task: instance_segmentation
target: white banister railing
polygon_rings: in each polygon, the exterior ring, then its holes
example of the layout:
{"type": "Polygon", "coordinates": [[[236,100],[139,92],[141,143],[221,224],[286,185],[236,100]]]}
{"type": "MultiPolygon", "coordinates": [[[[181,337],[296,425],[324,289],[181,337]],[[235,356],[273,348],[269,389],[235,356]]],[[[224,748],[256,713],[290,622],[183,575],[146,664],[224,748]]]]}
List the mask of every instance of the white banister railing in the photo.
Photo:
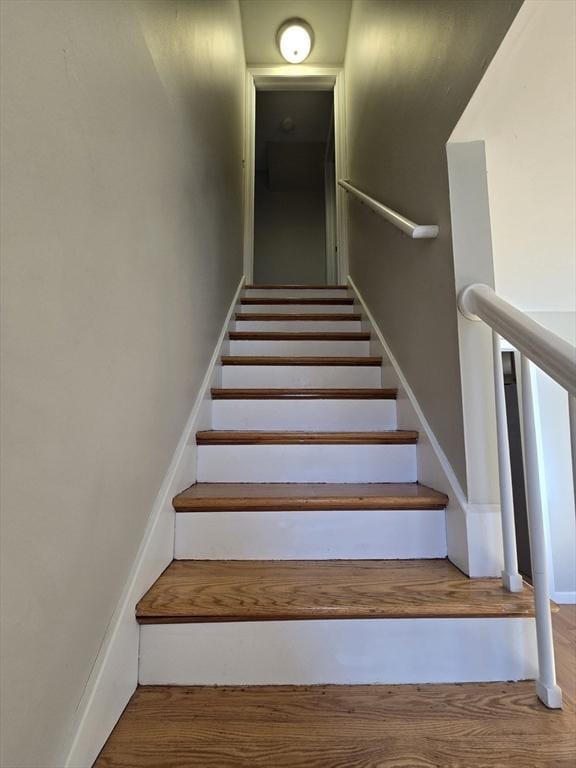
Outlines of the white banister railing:
{"type": "Polygon", "coordinates": [[[337,182],[343,189],[352,194],[359,200],[413,239],[436,238],[439,230],[437,225],[425,225],[417,224],[409,219],[378,201],[356,187],[349,180],[341,179],[337,182]]]}
{"type": "Polygon", "coordinates": [[[539,476],[536,426],[532,386],[531,363],[535,364],[568,391],[571,427],[573,467],[576,448],[576,348],[534,321],[527,315],[499,297],[488,285],[472,284],[461,291],[458,298],[459,309],[468,319],[481,319],[492,329],[498,448],[498,456],[504,559],[503,584],[509,591],[522,590],[522,580],[518,572],[511,472],[501,355],[500,337],[505,338],[521,355],[521,402],[527,509],[535,606],[538,655],[538,679],[536,685],[539,698],[550,708],[562,708],[562,693],[556,681],[548,576],[549,568],[539,476]]]}

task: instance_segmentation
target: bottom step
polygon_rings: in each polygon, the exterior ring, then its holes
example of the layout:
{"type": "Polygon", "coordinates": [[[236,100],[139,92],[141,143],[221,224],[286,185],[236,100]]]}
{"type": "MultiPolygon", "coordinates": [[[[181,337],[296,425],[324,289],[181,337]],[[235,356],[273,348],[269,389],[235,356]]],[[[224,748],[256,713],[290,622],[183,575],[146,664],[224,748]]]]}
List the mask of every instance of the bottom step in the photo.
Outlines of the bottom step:
{"type": "Polygon", "coordinates": [[[528,587],[521,593],[508,593],[496,579],[469,579],[447,561],[349,561],[284,562],[174,561],[137,605],[137,617],[140,624],[140,682],[144,684],[217,685],[471,682],[528,679],[536,674],[536,651],[532,593],[528,587]]]}
{"type": "Polygon", "coordinates": [[[569,715],[552,715],[536,700],[532,683],[495,683],[464,686],[343,686],[239,688],[138,687],[97,761],[94,768],[169,768],[189,766],[208,768],[386,768],[405,766],[463,766],[475,768],[500,765],[509,768],[569,766],[576,762],[576,747],[569,715]]]}

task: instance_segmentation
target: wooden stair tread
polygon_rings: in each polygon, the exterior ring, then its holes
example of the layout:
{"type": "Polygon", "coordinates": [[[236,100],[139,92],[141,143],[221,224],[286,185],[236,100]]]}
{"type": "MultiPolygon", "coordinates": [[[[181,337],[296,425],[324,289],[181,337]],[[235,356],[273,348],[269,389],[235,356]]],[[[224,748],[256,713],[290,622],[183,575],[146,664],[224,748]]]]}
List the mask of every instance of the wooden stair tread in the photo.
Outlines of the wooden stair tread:
{"type": "Polygon", "coordinates": [[[346,388],[342,389],[328,388],[212,388],[211,395],[213,400],[309,400],[338,399],[355,400],[382,400],[397,399],[397,390],[393,388],[386,389],[382,388],[346,388]]]}
{"type": "Polygon", "coordinates": [[[526,586],[522,593],[510,593],[503,588],[500,579],[469,579],[446,560],[413,560],[409,561],[361,560],[325,561],[173,561],[138,604],[136,614],[140,623],[162,623],[320,619],[500,617],[532,617],[534,613],[532,590],[526,586]]]}
{"type": "Polygon", "coordinates": [[[329,484],[284,483],[197,483],[179,494],[172,500],[176,512],[235,511],[290,511],[369,510],[399,509],[412,510],[443,509],[447,505],[448,497],[442,493],[417,483],[329,484]]]}
{"type": "Polygon", "coordinates": [[[277,289],[305,290],[309,289],[314,290],[347,290],[349,286],[343,285],[328,285],[324,284],[320,285],[308,284],[264,284],[260,285],[254,284],[248,284],[243,287],[247,289],[272,290],[277,289]]]}
{"type": "Polygon", "coordinates": [[[366,332],[280,332],[255,331],[251,332],[233,331],[229,333],[230,340],[252,340],[275,341],[291,340],[300,341],[312,340],[317,341],[368,341],[370,338],[370,333],[366,332]]]}
{"type": "Polygon", "coordinates": [[[383,359],[379,356],[361,356],[356,357],[338,356],[334,357],[318,356],[255,356],[241,355],[239,356],[222,356],[221,361],[223,365],[243,365],[264,366],[268,365],[287,366],[343,366],[376,367],[381,366],[383,359]]]}
{"type": "Polygon", "coordinates": [[[305,298],[307,297],[282,297],[245,297],[240,299],[240,303],[244,305],[336,305],[354,305],[354,299],[347,297],[305,298]]]}
{"type": "Polygon", "coordinates": [[[311,321],[333,321],[340,322],[361,321],[361,314],[347,314],[333,313],[323,314],[319,313],[315,314],[252,313],[236,313],[235,318],[238,321],[311,321]]]}
{"type": "Polygon", "coordinates": [[[342,444],[351,445],[414,444],[418,439],[418,432],[411,430],[398,430],[371,432],[269,431],[245,430],[204,430],[196,433],[196,441],[198,445],[304,445],[338,445],[342,444]]]}

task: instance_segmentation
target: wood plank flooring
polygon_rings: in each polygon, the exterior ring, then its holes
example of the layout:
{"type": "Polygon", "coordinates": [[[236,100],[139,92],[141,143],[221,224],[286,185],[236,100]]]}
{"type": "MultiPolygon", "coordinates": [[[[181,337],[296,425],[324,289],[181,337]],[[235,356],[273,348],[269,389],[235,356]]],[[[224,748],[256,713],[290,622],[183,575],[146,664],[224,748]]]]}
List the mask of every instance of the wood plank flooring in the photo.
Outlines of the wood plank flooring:
{"type": "Polygon", "coordinates": [[[179,494],[172,500],[176,512],[229,511],[282,511],[355,509],[359,510],[400,509],[444,509],[448,501],[447,495],[417,483],[373,483],[367,484],[291,483],[197,483],[179,494]]]}
{"type": "Polygon", "coordinates": [[[297,314],[281,313],[236,313],[235,318],[238,321],[328,321],[332,322],[337,321],[347,322],[354,321],[362,321],[362,315],[355,313],[315,313],[309,314],[301,313],[297,314]]]}
{"type": "Polygon", "coordinates": [[[418,440],[418,432],[410,430],[396,430],[377,432],[314,432],[296,431],[292,432],[284,431],[277,432],[271,431],[237,430],[204,430],[196,433],[196,441],[198,445],[365,445],[396,445],[415,444],[418,440]]]}
{"type": "Polygon", "coordinates": [[[382,358],[378,356],[352,357],[339,356],[335,357],[303,356],[255,356],[242,355],[238,356],[222,356],[221,360],[222,365],[259,366],[318,366],[339,367],[344,366],[367,367],[380,367],[382,363],[382,358]]]}
{"type": "Polygon", "coordinates": [[[362,400],[397,399],[397,389],[393,388],[261,388],[211,388],[211,395],[213,400],[235,400],[239,399],[246,400],[306,400],[343,399],[362,400]]]}
{"type": "Polygon", "coordinates": [[[532,682],[446,685],[227,688],[142,687],[136,691],[96,763],[94,768],[572,768],[576,763],[576,606],[562,606],[554,621],[559,682],[564,692],[565,710],[549,711],[536,699],[532,682]]]}
{"type": "Polygon", "coordinates": [[[278,289],[317,290],[347,290],[348,286],[347,285],[307,284],[309,285],[295,284],[247,284],[243,287],[246,289],[257,289],[259,290],[278,289]]]}
{"type": "Polygon", "coordinates": [[[533,616],[532,588],[526,587],[522,593],[513,594],[504,590],[499,579],[470,579],[446,560],[234,561],[173,561],[138,604],[136,613],[139,623],[161,623],[316,619],[486,617],[533,616]]]}
{"type": "Polygon", "coordinates": [[[369,341],[371,334],[364,332],[310,332],[306,331],[296,332],[280,332],[260,331],[256,332],[244,331],[232,331],[228,333],[230,340],[288,341],[369,341]]]}
{"type": "Polygon", "coordinates": [[[299,297],[295,298],[277,297],[245,297],[240,300],[240,305],[297,305],[316,305],[323,306],[328,305],[349,306],[354,304],[354,298],[344,297],[346,298],[335,298],[331,297],[323,298],[315,298],[299,297]]]}

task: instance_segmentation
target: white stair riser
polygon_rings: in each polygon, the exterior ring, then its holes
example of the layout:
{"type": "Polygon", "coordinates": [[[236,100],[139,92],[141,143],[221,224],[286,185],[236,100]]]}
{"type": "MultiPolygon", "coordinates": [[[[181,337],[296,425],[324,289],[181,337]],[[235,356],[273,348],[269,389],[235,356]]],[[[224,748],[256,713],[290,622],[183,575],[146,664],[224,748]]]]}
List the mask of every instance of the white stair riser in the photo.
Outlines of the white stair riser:
{"type": "Polygon", "coordinates": [[[416,482],[416,445],[238,445],[198,446],[198,482],[348,482],[352,483],[373,482],[416,482]]]}
{"type": "Polygon", "coordinates": [[[230,355],[243,355],[296,356],[369,356],[369,341],[332,341],[322,340],[318,341],[312,340],[268,340],[264,341],[256,340],[231,340],[230,345],[230,355]]]}
{"type": "Polygon", "coordinates": [[[322,321],[318,320],[304,321],[297,320],[293,321],[285,320],[265,320],[259,321],[235,320],[235,331],[258,332],[288,332],[292,333],[303,332],[359,332],[362,330],[361,321],[322,321]]]}
{"type": "Polygon", "coordinates": [[[347,287],[333,289],[311,289],[313,288],[303,289],[288,288],[280,289],[269,289],[249,288],[245,289],[243,295],[248,298],[295,298],[321,298],[325,299],[330,298],[346,298],[351,295],[347,287]]]}
{"type": "Polygon", "coordinates": [[[175,559],[254,560],[391,559],[443,558],[447,555],[444,510],[360,510],[338,511],[259,512],[255,511],[180,513],[176,514],[175,559]]]}
{"type": "Polygon", "coordinates": [[[382,368],[379,366],[234,366],[222,366],[222,386],[230,388],[246,388],[250,387],[265,388],[272,388],[276,387],[285,388],[298,387],[329,388],[372,388],[381,386],[382,368]]]}
{"type": "Polygon", "coordinates": [[[240,304],[240,312],[245,313],[274,314],[278,313],[291,314],[348,314],[357,313],[358,309],[352,304],[347,304],[343,305],[337,304],[295,304],[291,305],[283,304],[240,304]]]}
{"type": "Polygon", "coordinates": [[[480,682],[532,679],[536,676],[535,620],[518,618],[474,619],[397,619],[280,621],[145,625],[141,626],[139,680],[142,685],[166,685],[375,684],[480,682]]]}
{"type": "Polygon", "coordinates": [[[396,430],[396,402],[392,400],[347,400],[216,400],[212,402],[212,428],[220,430],[237,430],[249,429],[255,430],[354,431],[396,430]]]}

